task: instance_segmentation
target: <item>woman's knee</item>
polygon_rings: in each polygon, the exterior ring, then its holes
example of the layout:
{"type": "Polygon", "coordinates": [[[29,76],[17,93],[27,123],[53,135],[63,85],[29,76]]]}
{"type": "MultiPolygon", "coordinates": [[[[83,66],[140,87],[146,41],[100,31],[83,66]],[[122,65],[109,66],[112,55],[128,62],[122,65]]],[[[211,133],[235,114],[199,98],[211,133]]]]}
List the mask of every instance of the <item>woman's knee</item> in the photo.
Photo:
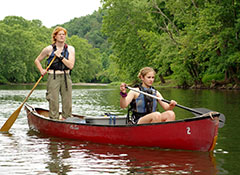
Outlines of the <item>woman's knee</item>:
{"type": "Polygon", "coordinates": [[[160,112],[155,112],[151,114],[154,114],[152,116],[154,117],[152,117],[154,122],[160,122],[162,119],[161,120],[162,116],[160,112]]]}
{"type": "Polygon", "coordinates": [[[166,112],[168,112],[168,117],[167,121],[171,121],[175,120],[175,115],[174,111],[171,110],[166,112]]]}

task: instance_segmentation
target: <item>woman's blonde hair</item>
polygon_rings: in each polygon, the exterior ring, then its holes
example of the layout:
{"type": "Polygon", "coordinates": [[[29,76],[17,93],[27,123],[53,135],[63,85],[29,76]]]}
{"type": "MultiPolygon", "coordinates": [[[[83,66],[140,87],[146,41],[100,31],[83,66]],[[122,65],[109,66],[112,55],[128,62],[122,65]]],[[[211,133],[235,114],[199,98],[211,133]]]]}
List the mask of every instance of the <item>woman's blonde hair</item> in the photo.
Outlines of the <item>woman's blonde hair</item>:
{"type": "Polygon", "coordinates": [[[153,72],[155,75],[156,73],[153,68],[149,67],[145,67],[141,69],[138,74],[138,78],[141,79],[141,77],[143,77],[150,72],[153,72]]]}
{"type": "Polygon", "coordinates": [[[65,35],[67,35],[67,30],[65,28],[58,26],[53,30],[52,35],[52,42],[53,44],[56,43],[56,39],[55,38],[58,33],[58,32],[63,31],[64,31],[65,35]]]}

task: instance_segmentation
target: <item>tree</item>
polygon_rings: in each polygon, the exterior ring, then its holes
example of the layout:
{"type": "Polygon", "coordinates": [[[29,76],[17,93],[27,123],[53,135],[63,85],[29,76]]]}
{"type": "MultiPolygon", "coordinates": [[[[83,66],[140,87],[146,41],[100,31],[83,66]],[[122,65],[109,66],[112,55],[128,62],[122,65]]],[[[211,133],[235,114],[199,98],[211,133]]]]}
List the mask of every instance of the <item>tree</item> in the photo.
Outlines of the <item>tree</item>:
{"type": "Polygon", "coordinates": [[[152,24],[150,19],[149,21],[149,13],[147,13],[148,8],[148,4],[146,0],[105,0],[104,2],[103,8],[107,10],[107,12],[103,19],[103,25],[102,29],[104,33],[108,36],[109,41],[112,43],[114,52],[113,60],[119,65],[120,70],[126,71],[127,79],[132,80],[136,79],[136,72],[140,70],[144,66],[148,66],[152,65],[150,60],[146,57],[147,55],[147,51],[142,40],[139,32],[142,30],[152,30],[152,24]]]}
{"type": "Polygon", "coordinates": [[[74,46],[76,51],[75,55],[75,59],[76,59],[74,68],[72,72],[72,81],[75,82],[95,82],[97,79],[97,73],[101,70],[100,55],[98,49],[92,47],[92,45],[88,44],[87,40],[83,39],[80,38],[75,35],[67,39],[69,44],[74,46]]]}
{"type": "Polygon", "coordinates": [[[156,69],[160,77],[171,74],[177,80],[179,85],[190,86],[188,85],[203,86],[203,79],[212,74],[216,74],[214,79],[213,75],[210,81],[222,77],[225,73],[225,79],[227,83],[231,82],[238,85],[239,81],[239,11],[240,2],[233,0],[231,4],[228,0],[220,1],[206,1],[196,0],[188,1],[182,0],[178,1],[172,0],[152,0],[148,1],[128,0],[104,0],[103,8],[107,11],[103,21],[103,30],[108,37],[109,41],[113,44],[113,61],[119,65],[120,70],[128,72],[130,80],[134,76],[139,69],[144,66],[151,66],[156,69]]]}
{"type": "Polygon", "coordinates": [[[0,46],[1,54],[0,64],[2,67],[1,72],[1,76],[4,77],[5,81],[17,83],[24,82],[30,82],[35,80],[37,75],[33,60],[36,56],[36,51],[38,48],[36,44],[42,44],[34,38],[37,36],[33,29],[36,24],[39,28],[39,23],[28,21],[21,17],[10,16],[7,17],[0,23],[1,27],[0,35],[1,35],[0,43],[1,47],[0,46]]]}

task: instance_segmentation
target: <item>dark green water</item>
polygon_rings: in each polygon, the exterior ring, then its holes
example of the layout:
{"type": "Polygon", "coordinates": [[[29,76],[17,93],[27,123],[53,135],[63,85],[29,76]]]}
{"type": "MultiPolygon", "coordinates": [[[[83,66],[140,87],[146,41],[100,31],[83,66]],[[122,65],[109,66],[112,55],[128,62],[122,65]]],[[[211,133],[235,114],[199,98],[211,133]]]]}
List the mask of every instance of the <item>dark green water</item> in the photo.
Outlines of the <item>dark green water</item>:
{"type": "MultiPolygon", "coordinates": [[[[202,174],[206,175],[217,174],[229,174],[234,175],[238,174],[240,157],[240,135],[240,91],[199,90],[193,90],[169,89],[157,89],[163,94],[164,98],[169,100],[174,99],[180,104],[192,108],[206,108],[220,112],[224,114],[226,118],[226,122],[223,128],[219,128],[219,134],[217,144],[214,151],[212,153],[156,149],[97,144],[83,141],[70,140],[48,137],[29,130],[25,111],[22,109],[21,113],[8,134],[0,134],[0,174],[104,174],[202,174]]],[[[120,115],[125,115],[127,111],[119,108],[119,87],[91,86],[73,86],[73,113],[84,115],[90,115],[95,116],[110,112],[120,115]]],[[[0,86],[0,127],[8,118],[21,104],[30,91],[32,86],[0,86]]],[[[48,108],[48,104],[45,98],[45,86],[38,86],[29,99],[28,103],[36,107],[48,108]]],[[[193,116],[190,112],[178,108],[174,108],[178,119],[193,116]]]]}

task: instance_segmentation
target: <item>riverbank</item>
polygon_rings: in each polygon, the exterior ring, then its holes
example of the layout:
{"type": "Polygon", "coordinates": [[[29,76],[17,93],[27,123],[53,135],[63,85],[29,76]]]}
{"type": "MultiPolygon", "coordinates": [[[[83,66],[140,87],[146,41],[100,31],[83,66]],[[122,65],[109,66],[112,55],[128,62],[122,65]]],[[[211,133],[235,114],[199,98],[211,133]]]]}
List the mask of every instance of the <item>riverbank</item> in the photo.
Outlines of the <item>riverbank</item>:
{"type": "MultiPolygon", "coordinates": [[[[72,83],[72,85],[88,86],[107,86],[110,84],[104,83],[72,83]]],[[[20,85],[33,85],[36,83],[8,83],[6,84],[0,84],[0,86],[3,85],[12,85],[14,86],[17,85],[15,86],[20,85]]],[[[45,85],[48,83],[44,82],[43,83],[39,83],[39,85],[45,85]]]]}
{"type": "Polygon", "coordinates": [[[110,84],[102,83],[73,83],[73,85],[87,86],[107,86],[110,84]]]}
{"type": "MultiPolygon", "coordinates": [[[[159,82],[155,82],[153,85],[154,87],[163,88],[170,88],[187,89],[207,89],[228,90],[240,90],[240,86],[239,85],[225,84],[221,84],[213,83],[209,85],[202,85],[184,86],[180,86],[174,81],[169,79],[164,83],[159,82]]],[[[118,86],[122,83],[121,82],[103,83],[88,83],[80,82],[78,83],[74,83],[71,85],[76,86],[118,86]]],[[[11,83],[7,84],[0,84],[1,85],[14,85],[12,86],[21,85],[33,85],[36,83],[11,83]]],[[[44,83],[39,83],[39,85],[46,85],[46,82],[42,82],[44,83]]],[[[130,83],[126,83],[128,84],[131,86],[133,85],[130,83]]]]}
{"type": "Polygon", "coordinates": [[[206,85],[202,84],[202,85],[183,86],[180,86],[176,84],[177,83],[171,80],[166,80],[166,83],[156,82],[154,84],[155,87],[160,87],[171,88],[188,89],[207,89],[211,90],[209,89],[226,90],[240,90],[240,86],[239,85],[225,84],[221,84],[214,82],[210,83],[212,84],[206,85]]]}

